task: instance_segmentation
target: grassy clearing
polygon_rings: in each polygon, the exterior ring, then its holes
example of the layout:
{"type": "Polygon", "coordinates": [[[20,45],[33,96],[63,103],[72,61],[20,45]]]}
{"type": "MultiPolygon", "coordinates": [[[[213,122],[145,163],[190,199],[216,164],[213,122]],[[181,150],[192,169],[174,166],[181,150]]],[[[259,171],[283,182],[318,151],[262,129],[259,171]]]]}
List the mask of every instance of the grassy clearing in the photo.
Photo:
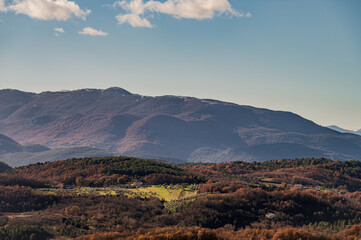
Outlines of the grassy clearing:
{"type": "Polygon", "coordinates": [[[85,196],[89,195],[102,196],[116,196],[123,192],[123,189],[117,188],[99,188],[81,187],[77,187],[79,188],[63,189],[50,188],[44,189],[37,189],[35,192],[40,194],[51,195],[76,196],[85,196]]]}
{"type": "Polygon", "coordinates": [[[171,201],[195,195],[197,194],[197,190],[188,186],[186,187],[176,185],[174,186],[158,186],[154,185],[154,186],[143,187],[139,188],[129,189],[113,187],[99,188],[81,187],[69,189],[57,189],[55,188],[39,189],[35,191],[40,194],[53,195],[78,196],[85,196],[89,195],[102,196],[116,196],[120,194],[124,194],[129,197],[156,197],[162,200],[171,201]]]}
{"type": "Polygon", "coordinates": [[[197,190],[193,190],[187,187],[177,186],[152,186],[148,187],[145,187],[133,189],[128,190],[137,196],[150,197],[148,196],[156,197],[163,200],[167,201],[171,201],[190,196],[197,194],[197,190]]]}

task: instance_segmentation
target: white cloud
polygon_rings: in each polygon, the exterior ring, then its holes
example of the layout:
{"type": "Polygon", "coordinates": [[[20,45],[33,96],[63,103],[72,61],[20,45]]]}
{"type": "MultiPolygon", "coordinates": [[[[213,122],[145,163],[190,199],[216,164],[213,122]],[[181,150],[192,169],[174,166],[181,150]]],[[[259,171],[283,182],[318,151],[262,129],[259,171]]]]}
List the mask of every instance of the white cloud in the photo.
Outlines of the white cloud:
{"type": "Polygon", "coordinates": [[[156,1],[150,1],[145,4],[145,7],[151,11],[158,12],[171,15],[176,18],[201,19],[208,19],[212,18],[217,14],[230,13],[231,15],[240,16],[240,13],[232,9],[231,4],[226,0],[169,0],[163,3],[156,1]]]}
{"type": "Polygon", "coordinates": [[[106,36],[109,34],[105,32],[102,32],[104,31],[94,29],[90,27],[86,27],[82,29],[83,30],[78,32],[78,33],[83,35],[98,36],[106,36]]]}
{"type": "Polygon", "coordinates": [[[54,31],[60,33],[64,33],[65,32],[63,28],[59,27],[61,28],[54,28],[54,31]]]}
{"type": "Polygon", "coordinates": [[[0,12],[7,12],[7,9],[5,5],[5,0],[0,0],[0,12]]]}
{"type": "Polygon", "coordinates": [[[119,24],[128,23],[133,27],[145,27],[152,28],[152,26],[150,22],[146,19],[145,18],[141,18],[139,15],[135,14],[122,14],[124,15],[120,15],[116,16],[117,19],[119,24]]]}
{"type": "MultiPolygon", "coordinates": [[[[92,11],[88,10],[83,10],[74,2],[66,0],[14,0],[10,5],[6,6],[6,10],[15,12],[17,14],[23,14],[35,19],[46,20],[53,20],[55,19],[59,21],[64,21],[69,19],[73,17],[79,18],[85,20],[86,16],[92,11]]],[[[1,1],[5,0],[0,0],[1,1]]]]}
{"type": "Polygon", "coordinates": [[[231,16],[242,17],[251,17],[250,13],[239,12],[233,9],[228,0],[167,0],[164,2],[153,0],[148,0],[147,2],[143,2],[143,0],[123,0],[115,3],[114,6],[118,6],[124,10],[127,14],[121,14],[116,17],[119,23],[128,23],[134,27],[153,27],[144,15],[148,12],[153,13],[160,13],[170,15],[175,18],[181,19],[181,18],[202,20],[203,19],[211,19],[218,15],[227,14],[231,16]]]}

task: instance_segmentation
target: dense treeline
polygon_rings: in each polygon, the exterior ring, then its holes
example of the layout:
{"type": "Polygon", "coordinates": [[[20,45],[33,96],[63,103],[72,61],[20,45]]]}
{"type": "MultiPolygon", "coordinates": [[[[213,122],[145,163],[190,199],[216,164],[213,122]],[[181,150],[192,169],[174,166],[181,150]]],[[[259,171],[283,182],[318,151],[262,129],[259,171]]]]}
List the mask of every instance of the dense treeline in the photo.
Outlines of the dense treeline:
{"type": "Polygon", "coordinates": [[[357,161],[334,161],[322,158],[306,158],[304,159],[288,159],[263,162],[237,162],[214,164],[188,164],[184,165],[184,169],[193,173],[220,180],[223,179],[232,179],[236,178],[251,183],[260,183],[263,178],[272,179],[273,183],[298,184],[320,186],[327,188],[339,188],[351,191],[358,191],[361,187],[361,162],[357,161]]]}
{"type": "Polygon", "coordinates": [[[272,191],[260,189],[242,188],[233,193],[209,195],[206,197],[202,197],[188,206],[183,208],[179,220],[183,222],[185,226],[197,226],[209,228],[218,228],[228,224],[237,229],[247,226],[256,225],[259,227],[266,227],[275,222],[281,226],[301,226],[307,224],[319,222],[327,222],[332,225],[337,221],[344,221],[351,224],[361,223],[361,205],[356,201],[352,201],[345,197],[340,196],[334,193],[323,193],[315,191],[279,190],[276,189],[272,191]],[[273,221],[269,221],[266,216],[267,212],[275,214],[273,221]]]}
{"type": "Polygon", "coordinates": [[[334,171],[339,173],[342,175],[344,175],[356,178],[361,178],[361,162],[359,161],[348,161],[344,162],[338,161],[336,161],[329,164],[322,166],[323,167],[326,169],[334,171]]]}
{"type": "Polygon", "coordinates": [[[208,169],[215,170],[213,171],[222,173],[230,174],[241,174],[248,173],[256,171],[267,171],[280,169],[301,167],[316,166],[322,166],[330,163],[334,163],[334,161],[328,159],[322,158],[301,158],[297,159],[292,159],[274,160],[262,162],[245,162],[241,161],[224,163],[214,164],[185,164],[187,170],[190,167],[200,167],[200,168],[204,167],[208,169]]]}
{"type": "Polygon", "coordinates": [[[22,233],[30,239],[47,239],[50,235],[67,238],[92,239],[203,239],[248,239],[271,240],[286,239],[349,240],[361,237],[361,181],[358,176],[360,170],[358,162],[336,162],[325,159],[305,159],[273,161],[262,163],[246,163],[242,162],[214,164],[189,164],[179,167],[162,162],[123,157],[76,159],[34,165],[13,169],[10,173],[0,174],[0,226],[7,226],[0,229],[0,239],[14,239],[22,233]],[[176,187],[185,192],[189,183],[196,187],[192,196],[184,194],[169,203],[154,197],[128,194],[134,189],[127,189],[126,185],[137,180],[149,185],[164,184],[183,184],[176,187]],[[114,194],[99,194],[93,189],[78,186],[110,186],[114,184],[118,186],[101,188],[114,194]],[[304,188],[295,188],[292,184],[321,185],[323,189],[311,187],[304,188]],[[64,189],[60,188],[61,183],[69,187],[64,189]],[[53,188],[42,188],[51,185],[53,188]]]}
{"type": "Polygon", "coordinates": [[[85,230],[87,230],[96,228],[95,232],[100,231],[107,231],[111,230],[116,231],[124,231],[137,229],[141,227],[146,228],[150,228],[159,224],[156,221],[157,217],[164,214],[164,206],[160,200],[155,198],[145,199],[133,198],[129,198],[125,196],[112,197],[108,196],[102,197],[74,198],[68,198],[59,203],[59,206],[63,206],[65,215],[62,221],[62,226],[59,232],[63,235],[72,237],[76,236],[81,232],[90,232],[85,230]]]}
{"type": "Polygon", "coordinates": [[[204,182],[206,178],[191,174],[180,168],[168,163],[153,160],[149,160],[127,157],[106,157],[102,158],[95,158],[73,159],[68,160],[34,164],[27,166],[14,169],[12,174],[30,178],[35,178],[48,181],[55,185],[62,184],[67,186],[72,185],[88,186],[93,187],[106,186],[129,183],[133,181],[141,181],[152,184],[157,183],[157,184],[184,183],[197,183],[204,182]]]}
{"type": "Polygon", "coordinates": [[[361,177],[361,162],[357,161],[334,161],[329,159],[321,158],[301,158],[299,159],[290,159],[276,160],[261,162],[242,162],[242,161],[226,163],[214,164],[186,164],[186,169],[193,167],[199,167],[200,169],[203,167],[209,170],[212,170],[216,172],[237,175],[235,174],[239,174],[250,173],[256,171],[270,171],[274,170],[283,169],[314,166],[318,168],[322,168],[331,170],[347,175],[351,177],[361,177]]]}
{"type": "Polygon", "coordinates": [[[26,186],[34,188],[44,188],[50,186],[46,182],[37,180],[37,179],[25,177],[19,175],[7,174],[4,174],[0,175],[0,185],[7,186],[26,186]]]}
{"type": "Polygon", "coordinates": [[[233,231],[226,228],[222,228],[214,230],[196,227],[173,227],[157,228],[149,230],[141,230],[130,232],[117,232],[101,233],[75,238],[78,240],[116,240],[120,239],[131,240],[297,240],[353,240],[361,238],[361,225],[356,225],[349,229],[332,234],[321,232],[316,232],[312,229],[307,228],[303,229],[299,229],[290,227],[275,229],[257,229],[247,228],[237,231],[233,231]]]}
{"type": "Polygon", "coordinates": [[[26,225],[22,226],[9,226],[1,228],[0,229],[0,239],[5,240],[44,240],[48,239],[53,236],[52,235],[39,226],[31,226],[26,225]]]}
{"type": "Polygon", "coordinates": [[[5,186],[0,186],[0,212],[23,212],[43,209],[51,205],[59,199],[55,196],[35,194],[32,188],[28,187],[21,187],[17,186],[13,187],[5,186]]]}
{"type": "MultiPolygon", "coordinates": [[[[215,193],[201,196],[191,201],[186,201],[173,212],[167,211],[162,201],[156,198],[130,198],[123,195],[115,196],[72,196],[58,197],[57,201],[50,201],[53,199],[45,199],[48,204],[36,205],[45,200],[30,194],[23,187],[19,187],[18,195],[13,194],[7,189],[0,189],[4,193],[0,199],[5,199],[4,206],[12,205],[11,199],[18,203],[11,209],[2,209],[3,212],[19,209],[26,211],[44,209],[36,214],[37,221],[55,224],[55,230],[52,226],[53,234],[62,236],[71,237],[98,232],[132,232],[145,229],[163,228],[169,226],[197,227],[215,229],[225,229],[239,231],[245,228],[264,229],[277,229],[289,226],[297,228],[307,226],[314,229],[333,229],[339,231],[343,230],[352,225],[361,223],[361,194],[356,193],[349,197],[344,197],[332,192],[325,192],[311,191],[250,188],[240,188],[234,191],[237,185],[235,183],[232,188],[224,188],[222,193],[215,193]],[[267,218],[268,213],[274,214],[273,218],[267,218]],[[20,193],[26,197],[21,198],[20,193]]],[[[21,224],[32,225],[36,222],[33,218],[22,218],[21,224]]],[[[5,223],[12,225],[16,223],[8,219],[5,223]]]]}
{"type": "Polygon", "coordinates": [[[132,176],[144,176],[157,173],[161,174],[180,175],[186,175],[186,173],[181,169],[177,167],[170,164],[152,160],[147,160],[135,158],[124,158],[119,161],[113,158],[105,159],[107,165],[102,172],[106,173],[110,175],[113,174],[124,174],[132,176]]]}

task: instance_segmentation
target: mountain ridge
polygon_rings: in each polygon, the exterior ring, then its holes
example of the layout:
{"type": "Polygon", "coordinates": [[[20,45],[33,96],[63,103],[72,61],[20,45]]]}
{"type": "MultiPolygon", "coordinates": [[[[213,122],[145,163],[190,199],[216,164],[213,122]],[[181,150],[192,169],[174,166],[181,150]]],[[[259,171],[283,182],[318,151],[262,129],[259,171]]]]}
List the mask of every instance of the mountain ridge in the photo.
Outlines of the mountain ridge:
{"type": "Polygon", "coordinates": [[[361,135],[361,129],[355,131],[347,129],[342,128],[335,125],[329,125],[331,126],[326,126],[329,128],[342,133],[349,133],[359,135],[361,135]]]}
{"type": "Polygon", "coordinates": [[[78,146],[89,146],[123,155],[138,156],[160,156],[165,158],[191,161],[206,162],[210,159],[217,162],[242,160],[261,161],[291,157],[325,157],[338,160],[361,159],[361,137],[342,133],[321,126],[294,113],[283,111],[277,111],[215,100],[167,95],[152,97],[131,93],[121,88],[112,88],[108,89],[83,89],[71,91],[34,93],[30,93],[13,90],[0,90],[0,127],[0,131],[22,143],[32,144],[37,143],[54,148],[78,146]]]}

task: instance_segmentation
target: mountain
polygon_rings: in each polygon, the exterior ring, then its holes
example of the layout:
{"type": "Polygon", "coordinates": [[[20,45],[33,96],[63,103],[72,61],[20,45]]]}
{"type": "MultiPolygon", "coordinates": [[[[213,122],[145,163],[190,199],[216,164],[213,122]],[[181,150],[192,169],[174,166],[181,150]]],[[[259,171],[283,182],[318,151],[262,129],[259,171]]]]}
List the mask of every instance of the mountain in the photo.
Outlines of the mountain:
{"type": "Polygon", "coordinates": [[[89,146],[123,155],[155,157],[202,162],[217,162],[243,160],[248,161],[262,161],[283,158],[308,157],[323,157],[340,160],[361,159],[361,137],[351,134],[344,134],[318,125],[291,112],[275,111],[213,100],[189,97],[167,96],[150,97],[131,93],[121,88],[102,89],[84,89],[71,91],[32,93],[6,89],[0,91],[0,131],[24,144],[41,144],[54,148],[80,146],[89,146]]]}
{"type": "Polygon", "coordinates": [[[22,145],[10,138],[4,135],[0,134],[0,161],[0,173],[2,168],[2,161],[3,162],[9,165],[13,167],[21,166],[39,162],[44,162],[58,160],[62,160],[71,158],[94,157],[98,157],[111,156],[112,154],[103,150],[98,149],[90,147],[67,147],[55,149],[51,149],[41,145],[22,145]]]}
{"type": "Polygon", "coordinates": [[[335,125],[330,125],[332,126],[326,126],[329,128],[342,133],[349,133],[354,134],[361,135],[361,129],[356,131],[345,129],[339,127],[335,125]]]}
{"type": "Polygon", "coordinates": [[[4,135],[0,134],[0,154],[6,153],[17,152],[22,151],[23,148],[24,147],[12,139],[4,135]]]}
{"type": "Polygon", "coordinates": [[[99,157],[112,156],[112,154],[103,150],[90,147],[67,147],[65,148],[52,149],[40,152],[24,152],[12,153],[0,155],[0,160],[8,164],[13,167],[17,167],[40,162],[41,163],[49,161],[62,160],[73,158],[94,157],[99,157]]]}
{"type": "Polygon", "coordinates": [[[5,163],[4,162],[0,162],[0,173],[4,173],[5,172],[9,169],[11,169],[11,167],[5,163]]]}

